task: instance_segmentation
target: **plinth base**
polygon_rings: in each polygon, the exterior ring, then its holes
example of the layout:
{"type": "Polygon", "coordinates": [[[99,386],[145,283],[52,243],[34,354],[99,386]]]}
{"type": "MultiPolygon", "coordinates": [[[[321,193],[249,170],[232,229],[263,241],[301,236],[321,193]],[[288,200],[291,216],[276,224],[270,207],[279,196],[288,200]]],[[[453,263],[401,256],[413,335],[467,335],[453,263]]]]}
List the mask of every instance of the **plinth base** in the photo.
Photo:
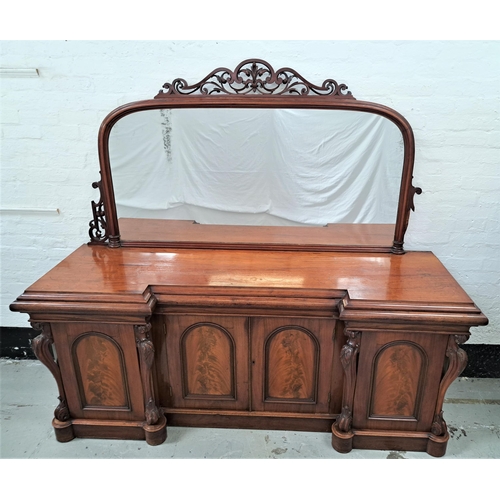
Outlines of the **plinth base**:
{"type": "Polygon", "coordinates": [[[335,422],[332,426],[332,445],[334,449],[340,453],[348,453],[353,449],[369,449],[384,450],[407,451],[423,451],[434,457],[442,457],[446,453],[447,443],[449,439],[448,432],[441,436],[436,436],[429,432],[416,432],[373,430],[362,430],[352,429],[348,432],[343,432],[339,430],[335,422]]]}

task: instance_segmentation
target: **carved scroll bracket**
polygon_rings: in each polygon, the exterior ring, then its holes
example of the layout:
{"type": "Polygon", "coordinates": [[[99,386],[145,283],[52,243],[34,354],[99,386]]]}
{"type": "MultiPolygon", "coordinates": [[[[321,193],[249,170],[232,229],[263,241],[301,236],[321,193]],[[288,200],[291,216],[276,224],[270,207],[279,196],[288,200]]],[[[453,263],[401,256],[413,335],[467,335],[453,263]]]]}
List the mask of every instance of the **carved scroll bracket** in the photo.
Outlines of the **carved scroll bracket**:
{"type": "Polygon", "coordinates": [[[450,335],[446,351],[446,356],[448,359],[448,367],[441,381],[435,410],[435,414],[431,429],[432,434],[439,436],[446,434],[446,423],[443,417],[443,412],[442,408],[446,391],[454,380],[460,375],[466,366],[468,360],[466,352],[458,346],[468,341],[469,335],[450,335]]]}
{"type": "Polygon", "coordinates": [[[54,411],[54,415],[57,420],[64,422],[70,420],[70,415],[66,400],[62,379],[59,366],[55,359],[51,349],[53,342],[52,332],[49,323],[44,323],[32,322],[32,327],[37,330],[41,330],[43,332],[32,341],[32,348],[36,356],[50,371],[54,377],[57,383],[59,394],[58,398],[60,402],[54,411]]]}
{"type": "Polygon", "coordinates": [[[141,378],[144,396],[145,412],[145,417],[148,425],[155,425],[159,420],[161,415],[159,410],[155,403],[154,394],[152,374],[152,369],[154,361],[154,346],[150,339],[151,323],[143,325],[135,325],[134,327],[137,346],[139,355],[141,378]]]}
{"type": "Polygon", "coordinates": [[[342,406],[342,410],[336,422],[338,429],[343,432],[349,432],[352,425],[352,412],[357,372],[357,360],[361,336],[361,331],[346,330],[345,334],[348,338],[347,342],[342,348],[340,355],[340,360],[345,374],[343,395],[342,406]]]}
{"type": "Polygon", "coordinates": [[[89,234],[91,242],[103,244],[107,241],[109,236],[108,234],[106,216],[102,193],[102,180],[92,183],[93,189],[99,189],[99,198],[98,202],[92,201],[91,202],[93,217],[89,224],[89,234]]]}

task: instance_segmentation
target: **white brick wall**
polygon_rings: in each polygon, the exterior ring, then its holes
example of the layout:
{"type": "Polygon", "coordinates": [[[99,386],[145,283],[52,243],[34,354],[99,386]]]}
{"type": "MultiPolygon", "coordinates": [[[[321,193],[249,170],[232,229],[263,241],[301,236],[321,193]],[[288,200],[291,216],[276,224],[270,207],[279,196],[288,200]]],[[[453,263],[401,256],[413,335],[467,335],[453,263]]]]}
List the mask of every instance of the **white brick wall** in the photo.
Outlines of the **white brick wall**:
{"type": "Polygon", "coordinates": [[[414,129],[416,141],[415,185],[422,187],[425,193],[415,199],[417,211],[412,215],[406,241],[407,249],[433,251],[472,298],[490,319],[490,326],[473,330],[472,343],[500,343],[500,125],[500,42],[351,42],[298,41],[294,42],[229,41],[127,42],[95,42],[1,41],[1,67],[6,68],[38,68],[39,78],[1,78],[1,207],[54,209],[54,212],[2,212],[2,250],[1,326],[27,326],[26,316],[8,311],[9,303],[34,281],[77,247],[88,240],[87,231],[91,213],[89,201],[97,197],[90,184],[98,178],[96,135],[101,121],[111,109],[126,102],[153,97],[164,82],[180,76],[194,83],[218,66],[233,67],[245,58],[256,57],[268,60],[275,69],[290,65],[315,84],[329,78],[346,83],[357,99],[379,102],[395,108],[407,118],[414,129]]]}

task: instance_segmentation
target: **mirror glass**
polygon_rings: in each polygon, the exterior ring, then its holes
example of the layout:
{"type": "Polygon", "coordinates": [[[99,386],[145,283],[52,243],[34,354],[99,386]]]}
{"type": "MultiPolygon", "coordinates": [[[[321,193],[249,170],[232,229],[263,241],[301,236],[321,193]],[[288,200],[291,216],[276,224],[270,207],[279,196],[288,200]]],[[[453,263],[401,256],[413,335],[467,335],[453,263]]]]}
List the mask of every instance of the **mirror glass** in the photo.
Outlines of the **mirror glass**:
{"type": "Polygon", "coordinates": [[[118,217],[189,220],[207,224],[266,225],[303,225],[322,226],[329,223],[368,223],[395,224],[403,161],[403,142],[401,133],[395,124],[383,117],[369,113],[343,110],[228,108],[177,108],[140,111],[121,118],[112,128],[109,141],[110,160],[118,217]]]}

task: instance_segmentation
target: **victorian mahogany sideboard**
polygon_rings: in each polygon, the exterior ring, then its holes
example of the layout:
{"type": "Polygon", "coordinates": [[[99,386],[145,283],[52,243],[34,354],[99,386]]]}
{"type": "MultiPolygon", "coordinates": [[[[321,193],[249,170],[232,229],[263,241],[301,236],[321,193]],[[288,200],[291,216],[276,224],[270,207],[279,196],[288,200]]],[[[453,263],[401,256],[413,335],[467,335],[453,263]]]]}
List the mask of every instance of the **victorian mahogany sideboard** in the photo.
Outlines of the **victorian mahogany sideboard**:
{"type": "MultiPolygon", "coordinates": [[[[33,342],[34,352],[56,378],[60,399],[53,422],[57,441],[65,442],[77,437],[144,439],[153,446],[165,442],[168,425],[254,428],[332,432],[332,446],[342,454],[358,448],[425,451],[434,456],[443,456],[449,437],[443,414],[444,393],[466,365],[467,357],[459,345],[468,339],[470,327],[488,324],[486,318],[432,252],[405,252],[403,245],[414,197],[422,191],[412,185],[415,146],[412,128],[403,116],[384,105],[356,100],[344,85],[328,79],[320,86],[311,84],[293,69],[274,70],[266,61],[254,59],[241,62],[234,71],[220,67],[194,86],[181,79],[165,84],[156,98],[127,104],[112,111],[102,122],[98,138],[101,179],[92,185],[100,192],[100,201],[91,203],[90,244],[82,246],[31,286],[11,306],[11,310],[27,313],[34,328],[42,331],[33,342]],[[275,119],[267,111],[286,110],[285,132],[277,130],[291,164],[281,165],[269,190],[274,196],[282,174],[287,184],[275,201],[297,192],[305,203],[290,211],[302,217],[308,207],[325,209],[324,219],[309,226],[243,226],[148,218],[118,217],[117,205],[132,207],[143,201],[145,211],[169,206],[158,186],[172,186],[182,168],[197,179],[208,179],[220,187],[228,173],[250,186],[256,169],[273,167],[277,156],[261,159],[261,151],[247,145],[257,137],[272,150],[275,145],[266,127],[254,134],[251,126],[259,127],[260,109],[266,121],[275,119]],[[200,149],[191,164],[175,164],[172,151],[177,136],[189,137],[200,134],[181,155],[200,149]],[[235,123],[243,123],[245,133],[234,140],[230,133],[235,123]],[[308,188],[290,184],[289,167],[308,188]],[[203,176],[194,172],[196,164],[209,162],[203,176]],[[214,158],[209,157],[215,136],[221,138],[214,158]],[[250,108],[258,114],[237,114],[250,108]],[[224,156],[234,142],[229,160],[224,156]]],[[[204,181],[191,185],[205,199],[204,181]]]]}

